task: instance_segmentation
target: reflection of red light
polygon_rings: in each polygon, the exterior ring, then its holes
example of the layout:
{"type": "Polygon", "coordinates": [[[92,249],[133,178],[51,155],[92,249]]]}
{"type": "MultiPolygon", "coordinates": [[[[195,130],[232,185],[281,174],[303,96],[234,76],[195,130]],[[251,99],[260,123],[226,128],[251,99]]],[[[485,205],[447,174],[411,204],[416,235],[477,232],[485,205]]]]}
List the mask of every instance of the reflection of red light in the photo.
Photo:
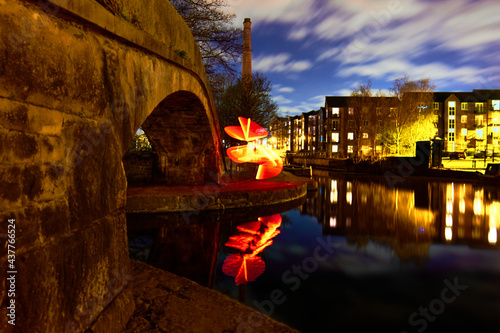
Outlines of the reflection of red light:
{"type": "Polygon", "coordinates": [[[225,274],[231,276],[235,277],[235,281],[237,285],[243,284],[249,281],[253,281],[264,272],[265,268],[265,264],[261,258],[257,256],[243,255],[238,253],[229,255],[224,262],[222,269],[225,274]]]}
{"type": "Polygon", "coordinates": [[[271,216],[259,218],[258,221],[243,224],[237,227],[239,233],[230,237],[229,241],[224,245],[238,249],[241,253],[232,254],[227,257],[222,268],[224,273],[234,277],[237,285],[255,280],[258,276],[264,272],[265,264],[257,255],[273,243],[273,238],[281,232],[277,229],[281,224],[282,220],[280,214],[276,214],[271,216]]]}
{"type": "Polygon", "coordinates": [[[236,146],[228,148],[227,153],[228,157],[235,162],[240,163],[254,163],[259,164],[256,179],[266,179],[271,178],[279,174],[283,168],[283,163],[280,157],[271,149],[267,149],[258,143],[253,141],[267,136],[268,132],[263,128],[249,119],[239,117],[240,126],[229,126],[225,127],[226,133],[232,137],[242,141],[248,141],[249,145],[236,146]]]}

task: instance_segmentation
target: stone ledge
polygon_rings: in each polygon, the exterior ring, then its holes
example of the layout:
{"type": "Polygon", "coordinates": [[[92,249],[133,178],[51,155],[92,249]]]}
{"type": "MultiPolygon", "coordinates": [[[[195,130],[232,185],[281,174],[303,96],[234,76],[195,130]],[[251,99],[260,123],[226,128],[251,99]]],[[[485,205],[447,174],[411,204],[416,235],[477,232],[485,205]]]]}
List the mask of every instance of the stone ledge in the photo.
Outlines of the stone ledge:
{"type": "Polygon", "coordinates": [[[314,181],[284,172],[271,180],[254,180],[232,181],[224,185],[211,184],[203,186],[168,186],[154,185],[128,188],[126,209],[127,213],[164,213],[219,210],[254,207],[279,204],[299,199],[307,194],[308,188],[314,188],[314,181]]]}
{"type": "Polygon", "coordinates": [[[123,332],[129,333],[146,331],[151,332],[167,332],[171,333],[198,332],[202,333],[211,332],[266,332],[298,332],[289,327],[274,320],[214,290],[202,286],[192,281],[133,260],[132,265],[133,280],[128,284],[133,292],[136,304],[136,309],[123,332]]]}

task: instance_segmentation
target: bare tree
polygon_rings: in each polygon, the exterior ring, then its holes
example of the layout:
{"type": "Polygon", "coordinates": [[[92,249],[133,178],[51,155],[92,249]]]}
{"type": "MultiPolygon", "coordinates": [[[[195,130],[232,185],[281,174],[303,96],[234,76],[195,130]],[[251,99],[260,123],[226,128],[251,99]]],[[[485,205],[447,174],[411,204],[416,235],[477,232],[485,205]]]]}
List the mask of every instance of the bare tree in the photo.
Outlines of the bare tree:
{"type": "Polygon", "coordinates": [[[394,122],[394,142],[397,154],[406,153],[410,152],[413,148],[416,141],[426,134],[425,129],[428,129],[428,123],[431,118],[434,86],[428,78],[413,81],[407,76],[395,80],[393,86],[390,90],[399,102],[397,106],[390,109],[390,114],[394,122]]]}
{"type": "Polygon", "coordinates": [[[369,81],[365,84],[360,84],[356,89],[352,91],[351,96],[348,102],[348,107],[352,110],[352,114],[349,114],[349,119],[353,121],[354,127],[354,141],[355,147],[353,151],[356,160],[359,156],[359,152],[363,136],[362,138],[363,133],[367,133],[369,137],[377,136],[370,124],[376,123],[376,115],[373,109],[373,102],[371,88],[372,82],[369,81]]]}
{"type": "Polygon", "coordinates": [[[242,50],[242,40],[243,32],[241,28],[237,28],[232,25],[235,15],[227,13],[223,10],[227,5],[224,0],[170,0],[176,9],[183,18],[191,30],[195,39],[199,46],[205,65],[207,74],[211,82],[220,78],[215,74],[226,73],[234,75],[236,72],[232,65],[241,58],[242,50]]]}
{"type": "Polygon", "coordinates": [[[268,128],[271,121],[278,116],[278,107],[271,97],[271,84],[264,75],[258,73],[252,75],[252,79],[251,83],[245,82],[239,77],[231,84],[216,98],[216,105],[221,128],[232,125],[239,125],[238,117],[242,117],[249,118],[263,127],[268,128]]]}

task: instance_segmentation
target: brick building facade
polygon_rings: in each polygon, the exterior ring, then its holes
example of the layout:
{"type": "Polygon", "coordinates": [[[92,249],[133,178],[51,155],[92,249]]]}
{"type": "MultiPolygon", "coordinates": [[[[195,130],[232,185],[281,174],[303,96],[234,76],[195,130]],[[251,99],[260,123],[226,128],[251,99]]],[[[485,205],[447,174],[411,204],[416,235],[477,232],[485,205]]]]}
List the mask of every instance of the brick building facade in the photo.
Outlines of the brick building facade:
{"type": "MultiPolygon", "coordinates": [[[[357,103],[356,98],[345,96],[325,96],[325,107],[295,116],[275,118],[270,127],[273,148],[297,152],[310,153],[339,158],[351,157],[356,153],[367,156],[378,155],[387,155],[395,152],[383,146],[381,138],[382,129],[395,119],[391,119],[391,108],[398,107],[398,99],[394,97],[368,97],[361,103],[357,103]]],[[[448,152],[457,151],[466,151],[470,154],[480,151],[500,152],[499,140],[500,116],[500,90],[474,90],[470,92],[434,92],[432,105],[420,105],[419,108],[432,110],[432,122],[435,128],[429,129],[428,138],[440,138],[444,140],[444,150],[448,152]]]]}

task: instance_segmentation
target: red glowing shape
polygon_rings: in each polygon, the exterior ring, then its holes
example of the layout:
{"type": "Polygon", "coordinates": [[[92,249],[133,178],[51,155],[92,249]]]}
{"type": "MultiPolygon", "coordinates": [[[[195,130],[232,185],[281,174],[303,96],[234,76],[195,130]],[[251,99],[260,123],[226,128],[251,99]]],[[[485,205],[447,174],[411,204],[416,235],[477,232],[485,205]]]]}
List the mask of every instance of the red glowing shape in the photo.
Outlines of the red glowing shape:
{"type": "Polygon", "coordinates": [[[265,263],[260,257],[236,253],[238,254],[232,254],[227,257],[222,267],[223,272],[227,275],[235,277],[235,281],[237,285],[243,284],[249,281],[253,281],[264,272],[265,268],[265,263]]]}
{"type": "Polygon", "coordinates": [[[226,152],[229,158],[236,163],[254,163],[259,164],[256,179],[267,179],[278,175],[283,170],[283,163],[281,158],[273,151],[262,146],[253,140],[255,140],[266,137],[268,133],[264,128],[248,119],[241,117],[239,117],[240,126],[229,126],[225,127],[226,133],[232,137],[242,141],[248,141],[249,145],[236,146],[228,148],[226,152]]]}
{"type": "Polygon", "coordinates": [[[268,136],[268,132],[263,128],[259,125],[249,119],[241,117],[237,117],[240,123],[240,126],[228,126],[224,128],[224,129],[228,135],[239,140],[248,142],[263,138],[268,136]]]}
{"type": "Polygon", "coordinates": [[[238,234],[231,236],[229,241],[224,245],[238,249],[240,253],[229,255],[224,262],[222,269],[225,274],[235,277],[235,281],[237,285],[250,281],[254,281],[258,276],[264,272],[265,264],[257,255],[273,243],[273,238],[281,232],[277,229],[281,224],[282,220],[280,214],[276,214],[271,216],[258,218],[258,221],[243,224],[237,227],[238,234]]]}

